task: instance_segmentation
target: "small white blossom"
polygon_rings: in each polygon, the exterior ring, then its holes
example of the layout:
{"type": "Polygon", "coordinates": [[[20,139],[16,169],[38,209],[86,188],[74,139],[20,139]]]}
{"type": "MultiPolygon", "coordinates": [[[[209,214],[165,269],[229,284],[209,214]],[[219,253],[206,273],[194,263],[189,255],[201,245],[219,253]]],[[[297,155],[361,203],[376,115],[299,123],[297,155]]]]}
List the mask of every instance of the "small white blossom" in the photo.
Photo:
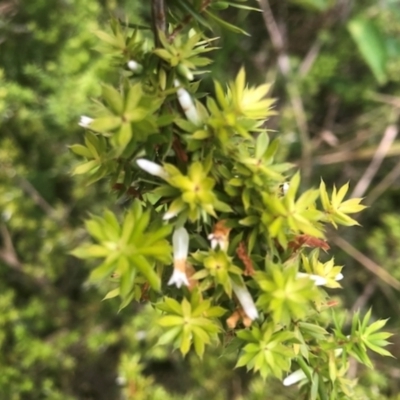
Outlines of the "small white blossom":
{"type": "MultiPolygon", "coordinates": [[[[306,378],[306,376],[303,370],[299,369],[292,373],[287,376],[283,381],[283,385],[286,386],[290,386],[306,378]]],[[[343,351],[342,347],[334,350],[335,357],[339,357],[342,353],[343,351]]]]}
{"type": "Polygon", "coordinates": [[[338,281],[343,279],[344,277],[342,273],[338,273],[335,277],[335,280],[338,281]]]}
{"type": "Polygon", "coordinates": [[[229,234],[231,229],[226,227],[224,222],[226,221],[222,220],[218,222],[217,222],[213,228],[213,232],[209,234],[207,238],[210,240],[210,244],[212,249],[215,250],[218,246],[221,250],[226,252],[228,250],[229,244],[229,234]]]}
{"type": "Polygon", "coordinates": [[[286,195],[289,189],[289,183],[287,182],[283,183],[281,186],[282,194],[285,195],[286,195]]]}
{"type": "Polygon", "coordinates": [[[189,237],[188,233],[184,227],[182,227],[175,230],[172,238],[173,246],[174,270],[172,275],[167,285],[175,284],[179,289],[182,285],[189,286],[189,282],[186,273],[186,262],[188,253],[189,243],[189,237]]]}
{"type": "Polygon", "coordinates": [[[303,370],[299,369],[287,376],[283,381],[283,385],[286,386],[290,386],[306,378],[306,376],[303,370]]]}
{"type": "MultiPolygon", "coordinates": [[[[341,348],[336,349],[334,351],[335,357],[339,357],[343,352],[343,349],[341,348]]],[[[347,337],[349,338],[349,334],[347,337]]]]}
{"type": "Polygon", "coordinates": [[[83,127],[84,128],[89,128],[90,124],[92,123],[94,119],[90,117],[84,115],[80,117],[79,126],[83,127]]]}
{"type": "Polygon", "coordinates": [[[137,164],[141,169],[154,176],[157,176],[163,179],[167,179],[168,178],[168,174],[164,169],[163,167],[158,164],[146,159],[137,159],[136,162],[137,164]]]}
{"type": "Polygon", "coordinates": [[[118,376],[116,379],[116,381],[117,385],[122,386],[126,385],[127,381],[127,379],[123,376],[118,376]]]}
{"type": "Polygon", "coordinates": [[[240,286],[232,282],[232,288],[243,310],[248,317],[252,320],[258,318],[258,312],[251,296],[245,285],[240,286]]]}
{"type": "Polygon", "coordinates": [[[127,67],[132,71],[137,73],[141,73],[143,69],[143,66],[135,61],[133,60],[131,60],[127,62],[127,67]]]}
{"type": "Polygon", "coordinates": [[[173,212],[175,211],[169,211],[165,213],[163,217],[163,220],[167,220],[171,219],[176,216],[179,212],[180,211],[173,212]]]}
{"type": "Polygon", "coordinates": [[[180,82],[176,79],[173,84],[178,88],[177,92],[178,100],[188,120],[194,124],[199,125],[201,121],[199,114],[193,101],[191,96],[187,90],[180,86],[180,82]]]}
{"type": "Polygon", "coordinates": [[[173,273],[169,281],[168,280],[168,285],[173,285],[174,283],[176,287],[179,288],[183,285],[188,286],[189,286],[189,282],[185,272],[183,272],[177,269],[174,269],[173,273]]]}
{"type": "Polygon", "coordinates": [[[214,251],[218,245],[221,249],[224,245],[224,241],[219,237],[217,237],[213,234],[209,234],[208,237],[209,241],[210,240],[211,247],[214,251]]]}
{"type": "MultiPolygon", "coordinates": [[[[298,278],[303,278],[307,277],[312,280],[313,280],[316,286],[322,286],[327,284],[328,282],[329,281],[325,278],[321,276],[313,274],[303,273],[300,272],[296,274],[298,278]]],[[[343,279],[343,274],[339,273],[333,278],[337,281],[343,279]]]]}

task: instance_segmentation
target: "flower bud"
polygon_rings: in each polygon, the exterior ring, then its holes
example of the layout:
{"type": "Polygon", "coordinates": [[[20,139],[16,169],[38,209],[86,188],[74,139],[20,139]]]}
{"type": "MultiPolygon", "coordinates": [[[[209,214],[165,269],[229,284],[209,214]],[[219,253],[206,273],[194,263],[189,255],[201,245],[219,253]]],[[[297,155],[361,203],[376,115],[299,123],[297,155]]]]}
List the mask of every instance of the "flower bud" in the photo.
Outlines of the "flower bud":
{"type": "Polygon", "coordinates": [[[127,62],[127,67],[132,71],[137,74],[140,74],[143,70],[143,66],[135,61],[133,60],[131,60],[127,62]]]}
{"type": "Polygon", "coordinates": [[[80,121],[79,121],[78,125],[84,128],[89,128],[90,124],[92,123],[94,119],[90,117],[84,115],[80,117],[80,121]]]}
{"type": "Polygon", "coordinates": [[[244,283],[240,286],[232,282],[232,288],[245,314],[252,320],[256,319],[258,316],[258,312],[255,305],[253,300],[244,283]]]}
{"type": "Polygon", "coordinates": [[[141,169],[154,176],[157,176],[163,179],[167,179],[168,178],[168,174],[164,169],[163,167],[158,164],[146,159],[137,159],[136,162],[137,164],[141,169]]]}
{"type": "Polygon", "coordinates": [[[172,238],[173,246],[174,270],[172,275],[167,285],[175,284],[179,289],[182,285],[189,286],[189,281],[186,275],[186,262],[188,253],[189,243],[189,237],[188,233],[184,227],[182,227],[175,230],[172,238]]]}
{"type": "Polygon", "coordinates": [[[182,87],[180,87],[180,83],[177,79],[174,82],[175,87],[178,87],[177,94],[179,102],[184,112],[187,119],[195,125],[199,125],[201,122],[200,116],[189,92],[182,87]]]}

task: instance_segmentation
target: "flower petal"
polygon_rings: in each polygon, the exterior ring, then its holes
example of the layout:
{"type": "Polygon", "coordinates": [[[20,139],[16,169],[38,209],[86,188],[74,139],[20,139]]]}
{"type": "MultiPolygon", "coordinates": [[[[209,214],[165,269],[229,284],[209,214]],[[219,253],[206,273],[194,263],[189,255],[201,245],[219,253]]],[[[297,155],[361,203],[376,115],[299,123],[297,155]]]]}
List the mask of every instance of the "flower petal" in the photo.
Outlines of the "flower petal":
{"type": "Polygon", "coordinates": [[[255,305],[253,300],[247,288],[244,284],[240,286],[232,282],[232,288],[236,296],[246,315],[252,320],[256,319],[258,316],[258,312],[255,305]]]}
{"type": "Polygon", "coordinates": [[[187,231],[184,227],[180,227],[174,231],[172,239],[173,245],[174,260],[177,261],[184,261],[187,259],[189,244],[189,236],[187,231]]]}
{"type": "Polygon", "coordinates": [[[132,71],[137,73],[141,73],[143,69],[143,66],[135,61],[133,60],[131,60],[127,62],[127,67],[132,71]]]}
{"type": "Polygon", "coordinates": [[[90,117],[84,115],[80,117],[80,121],[79,121],[78,125],[84,128],[89,128],[90,124],[92,123],[94,119],[90,117]]]}
{"type": "Polygon", "coordinates": [[[175,87],[178,87],[177,94],[179,102],[188,120],[194,124],[198,126],[201,122],[200,116],[189,92],[180,86],[180,82],[176,79],[174,82],[175,87]]]}
{"type": "Polygon", "coordinates": [[[283,385],[285,386],[289,386],[294,384],[306,378],[306,376],[303,370],[299,369],[294,372],[286,377],[283,381],[283,385]]]}
{"type": "Polygon", "coordinates": [[[298,278],[308,278],[314,281],[315,285],[318,286],[322,286],[327,284],[327,279],[321,276],[312,274],[298,272],[297,275],[298,278]]]}
{"type": "Polygon", "coordinates": [[[137,159],[136,162],[137,164],[141,169],[154,176],[157,176],[163,179],[167,179],[168,178],[168,174],[161,165],[158,164],[146,159],[137,159]]]}
{"type": "Polygon", "coordinates": [[[177,269],[174,269],[173,273],[169,281],[168,280],[168,285],[172,285],[174,284],[177,286],[176,287],[180,288],[182,285],[189,286],[189,282],[187,277],[185,273],[177,269]]]}

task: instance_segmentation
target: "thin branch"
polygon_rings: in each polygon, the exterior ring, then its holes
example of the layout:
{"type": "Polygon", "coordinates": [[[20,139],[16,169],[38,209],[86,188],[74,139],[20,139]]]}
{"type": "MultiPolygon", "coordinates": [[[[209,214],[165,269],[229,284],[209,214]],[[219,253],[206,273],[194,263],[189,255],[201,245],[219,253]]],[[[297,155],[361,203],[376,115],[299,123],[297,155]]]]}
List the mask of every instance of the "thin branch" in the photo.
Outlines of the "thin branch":
{"type": "Polygon", "coordinates": [[[390,173],[385,176],[382,181],[381,181],[371,190],[366,199],[364,202],[366,205],[370,205],[374,203],[378,197],[387,190],[392,184],[395,181],[400,177],[400,162],[398,162],[394,168],[390,171],[390,173]]]}
{"type": "Polygon", "coordinates": [[[365,193],[371,183],[379,168],[387,154],[395,139],[398,133],[398,129],[396,125],[392,124],[387,127],[382,138],[380,143],[368,167],[365,171],[363,175],[358,182],[351,195],[351,197],[362,197],[365,193]]]}
{"type": "MultiPolygon", "coordinates": [[[[168,38],[169,42],[173,42],[176,37],[182,29],[190,23],[192,19],[192,15],[188,14],[182,20],[174,29],[168,38]]],[[[200,14],[204,12],[208,7],[211,3],[211,0],[203,0],[202,4],[200,5],[199,12],[200,14]]]]}
{"type": "Polygon", "coordinates": [[[18,175],[17,180],[19,185],[32,199],[42,210],[52,218],[56,218],[57,220],[57,213],[55,209],[44,199],[36,189],[29,181],[24,178],[18,175]]]}
{"type": "Polygon", "coordinates": [[[330,238],[334,243],[368,270],[378,277],[380,279],[395,289],[400,291],[400,282],[384,269],[372,260],[366,256],[354,247],[348,242],[340,236],[335,235],[330,238]]]}
{"type": "Polygon", "coordinates": [[[371,297],[374,293],[376,289],[377,285],[377,278],[375,277],[374,279],[370,280],[366,286],[365,286],[363,291],[361,294],[354,303],[350,311],[349,316],[353,314],[355,312],[360,309],[363,309],[368,302],[371,297]]]}
{"type": "MultiPolygon", "coordinates": [[[[370,159],[374,155],[376,151],[376,146],[370,148],[353,151],[347,151],[345,150],[314,157],[314,163],[318,165],[326,165],[339,163],[347,161],[361,160],[365,160],[370,159]]],[[[400,155],[400,142],[396,141],[392,146],[386,153],[386,157],[396,157],[400,155]]]]}
{"type": "Polygon", "coordinates": [[[270,5],[268,0],[258,0],[261,8],[266,28],[269,33],[272,44],[277,54],[277,61],[278,67],[281,73],[286,80],[286,84],[289,97],[294,113],[297,126],[299,130],[301,143],[302,143],[302,165],[304,169],[304,173],[305,177],[309,177],[311,173],[311,165],[312,145],[310,140],[307,120],[303,104],[298,86],[293,81],[291,78],[291,70],[289,57],[286,51],[286,44],[273,15],[270,5]]]}
{"type": "Polygon", "coordinates": [[[21,271],[22,269],[22,265],[16,253],[14,246],[12,242],[11,236],[5,224],[1,224],[0,229],[3,241],[3,247],[0,251],[0,257],[7,265],[16,270],[21,271]]]}
{"type": "Polygon", "coordinates": [[[160,32],[166,33],[166,17],[165,0],[152,0],[152,18],[154,33],[155,41],[157,46],[160,46],[159,33],[160,32]]]}
{"type": "Polygon", "coordinates": [[[305,77],[311,69],[315,62],[321,49],[323,43],[321,39],[317,38],[307,53],[300,66],[298,71],[301,78],[305,77]]]}
{"type": "Polygon", "coordinates": [[[0,231],[3,243],[3,247],[0,249],[0,258],[7,266],[21,274],[21,276],[27,281],[25,282],[33,283],[39,287],[43,288],[49,283],[45,277],[39,278],[32,276],[28,274],[24,270],[23,265],[18,256],[14,246],[12,240],[11,236],[5,224],[0,224],[0,231]]]}

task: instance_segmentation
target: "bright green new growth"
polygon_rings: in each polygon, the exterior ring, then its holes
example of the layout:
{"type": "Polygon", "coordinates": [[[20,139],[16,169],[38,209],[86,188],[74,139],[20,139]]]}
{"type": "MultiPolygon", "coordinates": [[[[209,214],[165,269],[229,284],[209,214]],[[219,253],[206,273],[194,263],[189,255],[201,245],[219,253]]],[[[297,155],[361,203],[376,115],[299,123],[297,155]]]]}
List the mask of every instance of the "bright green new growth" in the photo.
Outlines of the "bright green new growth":
{"type": "Polygon", "coordinates": [[[208,10],[204,15],[202,7],[178,1],[171,4],[171,16],[189,8],[194,21],[185,28],[178,19],[170,21],[168,32],[157,31],[157,42],[130,28],[124,28],[113,20],[111,33],[99,32],[98,36],[106,44],[101,50],[114,58],[121,68],[121,83],[118,88],[105,85],[93,121],[90,117],[81,124],[87,128],[84,145],[75,145],[70,148],[86,160],[75,168],[74,174],[86,174],[89,183],[105,178],[120,196],[132,196],[134,200],[119,217],[107,209],[101,217],[90,217],[85,226],[97,244],[84,244],[73,252],[78,258],[100,258],[103,262],[92,271],[90,281],[107,287],[106,299],[120,296],[122,309],[132,301],[151,301],[160,312],[159,324],[166,330],[157,343],[178,348],[185,356],[192,348],[201,358],[209,345],[223,354],[222,348],[237,353],[237,365],[260,373],[263,378],[271,375],[281,379],[290,371],[298,370],[283,381],[285,385],[305,380],[301,390],[312,398],[344,398],[351,394],[352,383],[346,378],[349,355],[368,366],[372,365],[367,353],[367,348],[385,356],[388,333],[378,332],[386,321],[377,321],[368,326],[370,312],[361,320],[355,313],[350,335],[343,334],[343,324],[331,310],[334,304],[321,286],[338,289],[342,266],[335,266],[334,260],[322,261],[319,249],[329,250],[324,235],[325,225],[358,225],[349,215],[361,211],[360,199],[344,200],[349,184],[329,194],[322,180],[319,189],[300,190],[301,174],[291,172],[293,165],[276,161],[279,137],[271,141],[263,124],[272,113],[273,100],[266,97],[270,85],[248,87],[244,68],[226,88],[214,81],[215,94],[196,99],[200,81],[193,81],[194,76],[208,76],[198,69],[212,62],[202,54],[215,49],[208,46],[212,41],[204,36],[203,27],[222,21],[208,10]]]}

